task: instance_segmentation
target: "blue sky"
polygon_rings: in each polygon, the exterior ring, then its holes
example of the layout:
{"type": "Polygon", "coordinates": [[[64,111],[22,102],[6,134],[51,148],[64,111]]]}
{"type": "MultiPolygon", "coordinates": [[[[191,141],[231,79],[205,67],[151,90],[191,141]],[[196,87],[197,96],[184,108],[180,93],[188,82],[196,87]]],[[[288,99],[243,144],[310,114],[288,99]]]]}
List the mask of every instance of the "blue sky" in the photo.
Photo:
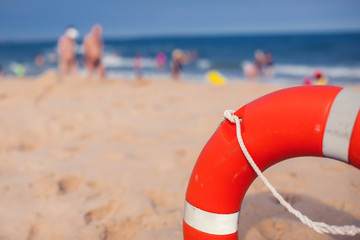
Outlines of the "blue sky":
{"type": "Polygon", "coordinates": [[[360,0],[262,0],[177,0],[132,0],[128,1],[116,0],[63,0],[59,1],[45,0],[1,0],[0,13],[0,39],[51,39],[56,38],[63,33],[65,26],[72,24],[77,26],[81,35],[86,34],[94,23],[103,24],[105,36],[116,37],[197,34],[240,33],[294,32],[319,31],[333,31],[360,30],[360,0]]]}

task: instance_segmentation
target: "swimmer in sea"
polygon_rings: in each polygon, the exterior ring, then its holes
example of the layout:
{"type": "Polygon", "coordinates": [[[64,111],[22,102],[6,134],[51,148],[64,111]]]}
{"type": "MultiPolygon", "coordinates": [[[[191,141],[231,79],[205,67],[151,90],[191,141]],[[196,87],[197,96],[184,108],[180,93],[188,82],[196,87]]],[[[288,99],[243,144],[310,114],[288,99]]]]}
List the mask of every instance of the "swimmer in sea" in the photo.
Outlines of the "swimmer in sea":
{"type": "Polygon", "coordinates": [[[59,39],[57,48],[59,56],[59,63],[58,61],[60,73],[63,75],[66,75],[71,73],[73,74],[77,74],[77,68],[78,68],[76,60],[76,44],[75,39],[76,39],[78,35],[78,31],[73,27],[68,27],[66,30],[64,35],[59,39]]]}
{"type": "Polygon", "coordinates": [[[101,78],[104,79],[105,77],[105,69],[101,61],[104,46],[103,41],[101,36],[102,34],[102,28],[100,25],[96,24],[97,25],[94,25],[91,31],[84,39],[83,45],[84,47],[84,52],[85,64],[90,76],[95,72],[93,71],[98,70],[99,73],[101,78]]]}

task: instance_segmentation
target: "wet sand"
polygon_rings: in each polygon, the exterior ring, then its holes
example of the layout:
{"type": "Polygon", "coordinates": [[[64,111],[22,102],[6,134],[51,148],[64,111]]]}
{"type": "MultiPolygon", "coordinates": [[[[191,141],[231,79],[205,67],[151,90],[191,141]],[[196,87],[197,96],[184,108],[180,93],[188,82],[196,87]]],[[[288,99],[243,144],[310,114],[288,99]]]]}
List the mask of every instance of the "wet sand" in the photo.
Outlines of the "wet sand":
{"type": "MultiPolygon", "coordinates": [[[[0,239],[54,240],[61,239],[99,239],[103,240],[122,239],[146,240],[182,239],[182,222],[184,198],[188,180],[198,155],[219,121],[225,109],[237,109],[252,100],[283,87],[244,82],[231,83],[225,86],[216,86],[204,83],[186,82],[176,82],[165,79],[138,82],[116,80],[105,83],[82,78],[68,78],[59,83],[55,72],[49,72],[34,80],[8,79],[0,82],[0,239]]],[[[309,157],[288,160],[269,169],[264,173],[290,203],[313,219],[338,225],[353,224],[360,226],[360,171],[351,166],[332,160],[309,157]]],[[[285,211],[258,179],[247,192],[241,212],[239,239],[253,240],[278,239],[358,239],[359,237],[344,237],[317,234],[285,211]]]]}

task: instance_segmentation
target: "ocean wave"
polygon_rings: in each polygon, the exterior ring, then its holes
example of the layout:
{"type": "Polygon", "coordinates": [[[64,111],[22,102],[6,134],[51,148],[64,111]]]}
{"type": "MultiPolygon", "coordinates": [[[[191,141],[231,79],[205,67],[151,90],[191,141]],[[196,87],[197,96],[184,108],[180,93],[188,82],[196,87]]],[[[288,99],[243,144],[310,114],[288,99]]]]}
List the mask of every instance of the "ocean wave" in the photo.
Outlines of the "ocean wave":
{"type": "MultiPolygon", "coordinates": [[[[103,64],[104,62],[105,67],[112,68],[133,68],[134,64],[134,58],[128,57],[122,57],[115,55],[106,55],[102,58],[103,64]]],[[[147,58],[143,57],[141,62],[143,68],[156,68],[156,63],[155,59],[147,58]]]]}
{"type": "Polygon", "coordinates": [[[327,76],[331,78],[360,78],[360,67],[353,67],[337,66],[333,67],[323,66],[317,66],[295,65],[280,65],[281,64],[274,66],[276,74],[288,75],[293,76],[304,77],[313,75],[314,72],[320,70],[327,76]]]}
{"type": "Polygon", "coordinates": [[[210,63],[212,62],[206,59],[198,59],[196,62],[196,67],[200,69],[208,69],[210,68],[212,64],[210,63]]]}

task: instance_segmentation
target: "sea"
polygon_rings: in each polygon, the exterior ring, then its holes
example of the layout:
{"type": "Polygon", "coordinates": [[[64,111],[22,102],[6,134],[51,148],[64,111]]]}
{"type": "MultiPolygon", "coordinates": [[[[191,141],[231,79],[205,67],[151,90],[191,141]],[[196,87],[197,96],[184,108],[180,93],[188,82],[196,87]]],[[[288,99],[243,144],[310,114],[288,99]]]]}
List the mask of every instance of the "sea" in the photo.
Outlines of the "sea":
{"type": "MultiPolygon", "coordinates": [[[[193,81],[206,81],[206,73],[212,70],[217,70],[230,81],[244,81],[245,77],[243,71],[244,64],[254,62],[254,52],[258,50],[270,52],[273,57],[274,76],[268,77],[259,77],[259,82],[278,83],[290,85],[301,85],[304,78],[313,76],[314,72],[320,70],[329,80],[329,84],[335,85],[360,84],[360,32],[340,33],[308,33],[264,34],[239,34],[217,35],[187,36],[172,36],[121,38],[104,38],[105,47],[103,61],[107,70],[107,74],[110,79],[122,78],[130,81],[135,78],[133,65],[134,55],[142,55],[142,75],[149,76],[170,76],[170,62],[173,49],[180,49],[197,57],[191,62],[183,66],[183,79],[193,81]],[[159,70],[156,65],[155,56],[162,51],[167,57],[165,69],[159,70]]],[[[24,41],[0,41],[0,65],[3,75],[13,75],[18,64],[25,66],[27,76],[36,76],[48,70],[57,68],[56,50],[57,40],[24,41]],[[39,55],[45,58],[45,66],[37,67],[34,60],[39,55]]],[[[77,56],[80,68],[80,74],[85,76],[86,72],[83,65],[81,39],[78,39],[77,56]]]]}

